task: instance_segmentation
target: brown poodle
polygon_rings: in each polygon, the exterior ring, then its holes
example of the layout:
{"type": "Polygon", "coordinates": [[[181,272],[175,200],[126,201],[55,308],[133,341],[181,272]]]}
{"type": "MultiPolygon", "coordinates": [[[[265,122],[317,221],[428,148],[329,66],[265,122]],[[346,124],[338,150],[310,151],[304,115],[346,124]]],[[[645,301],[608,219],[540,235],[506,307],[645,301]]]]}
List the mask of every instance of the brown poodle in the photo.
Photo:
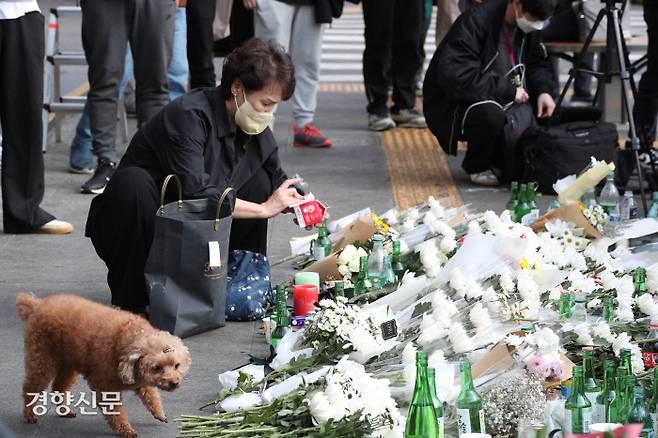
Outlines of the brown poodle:
{"type": "MultiPolygon", "coordinates": [[[[29,293],[20,293],[17,298],[17,307],[20,317],[26,321],[25,344],[25,360],[26,374],[23,386],[24,404],[24,416],[27,422],[34,423],[37,419],[32,407],[27,406],[34,399],[28,393],[39,393],[46,390],[51,382],[53,392],[66,392],[74,385],[79,374],[83,375],[99,401],[103,392],[119,392],[133,389],[154,418],[167,422],[157,387],[170,392],[179,387],[191,361],[188,351],[179,338],[153,328],[143,317],[96,303],[78,296],[62,294],[52,295],[42,300],[29,293]]],[[[111,408],[105,418],[111,428],[125,437],[134,437],[138,435],[130,425],[124,408],[120,405],[111,408]]],[[[76,416],[72,412],[66,416],[76,416]]]]}

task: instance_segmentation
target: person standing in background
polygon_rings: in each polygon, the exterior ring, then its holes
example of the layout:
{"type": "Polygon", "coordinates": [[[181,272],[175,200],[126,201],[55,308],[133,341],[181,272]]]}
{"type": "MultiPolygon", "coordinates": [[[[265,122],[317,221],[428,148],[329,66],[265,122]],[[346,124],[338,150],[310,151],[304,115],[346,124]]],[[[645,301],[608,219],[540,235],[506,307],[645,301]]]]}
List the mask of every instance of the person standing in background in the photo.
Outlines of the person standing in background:
{"type": "Polygon", "coordinates": [[[415,108],[415,83],[416,74],[421,67],[422,60],[421,51],[423,27],[423,0],[363,0],[363,11],[365,27],[365,48],[363,56],[363,72],[365,89],[368,102],[368,125],[371,130],[381,131],[396,127],[409,127],[422,128],[426,127],[425,119],[415,108]],[[387,106],[389,85],[393,83],[393,106],[390,110],[387,106]]]}
{"type": "Polygon", "coordinates": [[[44,196],[44,165],[41,141],[42,124],[41,113],[43,101],[43,67],[45,51],[44,20],[36,0],[20,1],[0,0],[0,123],[2,127],[2,162],[1,183],[4,233],[17,233],[67,234],[73,232],[73,225],[57,219],[39,206],[44,196]]]}
{"type": "Polygon", "coordinates": [[[435,40],[436,46],[438,47],[447,33],[461,13],[459,5],[459,0],[438,0],[437,5],[438,6],[436,27],[435,40]]]}
{"type": "Polygon", "coordinates": [[[656,127],[658,112],[658,3],[654,0],[643,0],[644,19],[647,25],[648,44],[647,57],[647,69],[642,75],[638,88],[638,96],[633,109],[633,113],[638,134],[641,140],[644,139],[648,151],[652,151],[652,145],[656,138],[656,127]]]}
{"type": "MultiPolygon", "coordinates": [[[[172,101],[186,92],[189,75],[189,71],[186,50],[187,45],[186,22],[186,11],[184,2],[180,2],[176,12],[172,56],[169,64],[167,73],[169,89],[169,100],[172,101]]],[[[88,102],[86,102],[81,116],[76,128],[76,134],[71,144],[69,160],[69,172],[76,174],[94,174],[92,138],[88,102]]],[[[122,101],[127,84],[133,76],[133,59],[129,44],[128,46],[125,59],[124,73],[119,85],[118,100],[122,101]]]]}
{"type": "Polygon", "coordinates": [[[244,0],[245,7],[255,10],[254,18],[255,36],[264,40],[273,40],[282,45],[291,56],[295,67],[295,76],[296,86],[293,97],[293,117],[294,147],[326,148],[332,146],[332,141],[321,132],[313,123],[317,104],[317,87],[319,79],[322,39],[325,20],[318,20],[314,0],[244,0]]]}
{"type": "Polygon", "coordinates": [[[116,132],[119,86],[124,70],[126,46],[129,42],[133,54],[136,85],[136,104],[138,125],[142,125],[168,103],[168,88],[167,71],[172,49],[176,2],[169,0],[81,0],[83,46],[88,66],[88,75],[90,86],[88,101],[94,153],[99,161],[94,174],[81,188],[82,193],[101,194],[115,171],[119,157],[116,150],[116,132]]]}
{"type": "Polygon", "coordinates": [[[213,62],[213,49],[214,45],[213,32],[213,23],[215,16],[216,0],[187,0],[187,53],[190,76],[190,88],[193,89],[201,87],[212,87],[216,86],[216,80],[213,62]]]}

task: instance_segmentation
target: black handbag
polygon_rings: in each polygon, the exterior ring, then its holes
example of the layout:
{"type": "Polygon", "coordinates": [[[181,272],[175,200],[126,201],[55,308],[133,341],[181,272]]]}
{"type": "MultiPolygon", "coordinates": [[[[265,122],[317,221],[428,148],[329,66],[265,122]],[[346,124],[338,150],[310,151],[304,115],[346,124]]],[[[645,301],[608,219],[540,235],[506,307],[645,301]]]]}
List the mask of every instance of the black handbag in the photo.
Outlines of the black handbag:
{"type": "Polygon", "coordinates": [[[542,127],[535,127],[526,131],[520,143],[524,161],[523,182],[536,181],[541,192],[547,194],[555,194],[552,186],[557,180],[573,174],[579,174],[591,161],[591,157],[609,162],[614,162],[618,145],[618,133],[614,123],[591,121],[577,121],[542,127]]]}
{"type": "Polygon", "coordinates": [[[537,127],[537,121],[531,105],[527,103],[514,104],[504,109],[505,119],[505,124],[503,130],[504,163],[503,176],[507,179],[513,180],[518,178],[522,172],[523,162],[519,153],[519,141],[527,130],[533,128],[537,127]]]}

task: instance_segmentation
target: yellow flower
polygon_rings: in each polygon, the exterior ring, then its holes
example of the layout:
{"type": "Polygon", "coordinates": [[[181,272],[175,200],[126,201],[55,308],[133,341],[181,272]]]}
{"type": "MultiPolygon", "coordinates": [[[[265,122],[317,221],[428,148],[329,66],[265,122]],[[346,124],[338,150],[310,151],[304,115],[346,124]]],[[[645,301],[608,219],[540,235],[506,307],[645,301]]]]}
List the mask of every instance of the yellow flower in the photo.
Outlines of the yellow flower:
{"type": "Polygon", "coordinates": [[[521,269],[525,270],[526,269],[529,267],[529,263],[526,257],[523,257],[520,262],[520,265],[521,269]]]}

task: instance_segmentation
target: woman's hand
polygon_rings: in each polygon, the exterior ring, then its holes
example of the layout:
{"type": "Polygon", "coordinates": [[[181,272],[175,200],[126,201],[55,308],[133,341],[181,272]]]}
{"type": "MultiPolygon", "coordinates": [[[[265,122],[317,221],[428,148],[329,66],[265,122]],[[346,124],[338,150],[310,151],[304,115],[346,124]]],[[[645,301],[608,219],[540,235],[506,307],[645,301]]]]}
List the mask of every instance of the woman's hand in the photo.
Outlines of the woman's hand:
{"type": "Polygon", "coordinates": [[[291,186],[300,182],[302,179],[296,178],[287,180],[261,205],[263,210],[263,218],[270,218],[275,216],[287,209],[291,206],[304,200],[305,198],[299,194],[295,188],[291,186]]]}
{"type": "Polygon", "coordinates": [[[257,6],[257,0],[243,0],[243,2],[245,9],[250,10],[255,9],[257,6]]]}
{"type": "Polygon", "coordinates": [[[537,117],[539,118],[550,117],[553,113],[555,109],[556,104],[551,95],[547,93],[543,93],[538,96],[537,104],[538,112],[537,117]]]}
{"type": "Polygon", "coordinates": [[[522,87],[517,87],[514,102],[517,103],[525,103],[528,99],[529,97],[527,91],[522,87]]]}

